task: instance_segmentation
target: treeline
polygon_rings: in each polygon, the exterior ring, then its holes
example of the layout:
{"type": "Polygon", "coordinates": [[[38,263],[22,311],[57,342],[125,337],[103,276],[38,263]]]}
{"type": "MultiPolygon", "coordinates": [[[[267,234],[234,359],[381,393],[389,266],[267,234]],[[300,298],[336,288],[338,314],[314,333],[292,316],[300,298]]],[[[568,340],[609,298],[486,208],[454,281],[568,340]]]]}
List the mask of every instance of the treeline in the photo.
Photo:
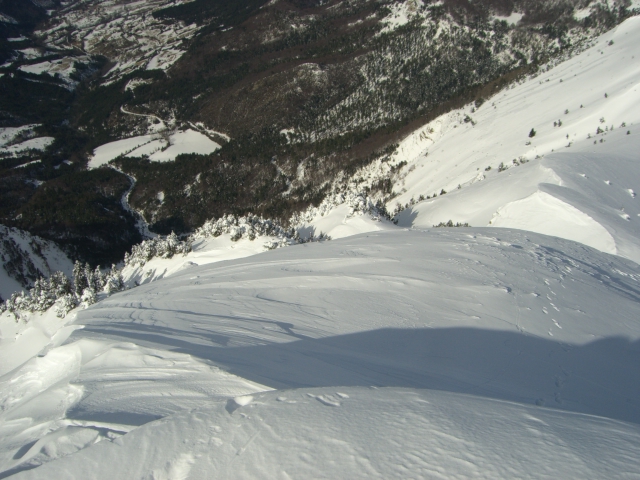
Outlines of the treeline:
{"type": "Polygon", "coordinates": [[[114,264],[108,272],[103,272],[98,268],[92,269],[89,264],[83,264],[76,262],[74,266],[72,279],[68,278],[63,272],[55,272],[48,278],[41,277],[35,281],[34,286],[27,292],[22,291],[14,294],[3,303],[0,303],[0,313],[7,311],[13,314],[17,321],[24,312],[45,312],[54,306],[57,317],[64,318],[69,311],[78,306],[86,307],[97,302],[97,296],[100,292],[104,292],[108,295],[126,289],[121,272],[114,264]]]}

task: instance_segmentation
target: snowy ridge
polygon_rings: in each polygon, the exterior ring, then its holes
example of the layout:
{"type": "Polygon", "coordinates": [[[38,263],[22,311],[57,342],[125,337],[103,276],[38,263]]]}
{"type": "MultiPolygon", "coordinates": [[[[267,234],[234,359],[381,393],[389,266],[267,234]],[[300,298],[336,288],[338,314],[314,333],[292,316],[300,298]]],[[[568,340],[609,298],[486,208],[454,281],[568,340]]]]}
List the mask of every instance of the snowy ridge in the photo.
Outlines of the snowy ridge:
{"type": "MultiPolygon", "coordinates": [[[[170,276],[187,268],[248,256],[282,247],[341,238],[365,232],[385,230],[392,228],[389,215],[380,201],[374,202],[356,183],[328,195],[318,207],[311,206],[303,212],[294,214],[288,222],[290,226],[286,228],[276,221],[252,215],[241,216],[227,215],[207,222],[184,240],[179,240],[175,234],[151,239],[133,247],[131,254],[126,256],[124,262],[123,277],[127,286],[132,287],[170,276]]],[[[376,173],[388,171],[379,168],[376,173]]]]}
{"type": "MultiPolygon", "coordinates": [[[[226,263],[189,269],[166,279],[116,294],[77,314],[74,322],[58,334],[43,353],[0,379],[2,472],[19,472],[16,478],[65,477],[74,472],[87,479],[114,475],[110,464],[146,475],[185,471],[192,478],[208,478],[216,474],[238,478],[257,478],[267,470],[304,474],[306,467],[334,473],[333,466],[322,467],[323,458],[334,458],[334,466],[356,477],[389,477],[405,468],[415,476],[428,477],[429,468],[446,474],[534,476],[563,469],[569,454],[574,472],[619,473],[638,470],[639,428],[637,346],[640,336],[640,266],[569,241],[504,229],[459,229],[451,230],[377,232],[323,243],[300,245],[226,263]],[[316,445],[320,454],[310,463],[299,460],[316,445]],[[465,452],[467,462],[453,462],[447,451],[465,452]],[[389,451],[389,461],[366,452],[389,451]],[[539,445],[545,448],[522,452],[523,445],[539,445]],[[299,445],[292,456],[286,438],[299,445]],[[256,392],[275,388],[281,391],[264,395],[256,392]],[[273,463],[261,464],[257,458],[273,458],[273,463]],[[286,450],[288,461],[277,456],[286,450]]],[[[19,345],[22,340],[3,335],[5,345],[19,345]]]]}

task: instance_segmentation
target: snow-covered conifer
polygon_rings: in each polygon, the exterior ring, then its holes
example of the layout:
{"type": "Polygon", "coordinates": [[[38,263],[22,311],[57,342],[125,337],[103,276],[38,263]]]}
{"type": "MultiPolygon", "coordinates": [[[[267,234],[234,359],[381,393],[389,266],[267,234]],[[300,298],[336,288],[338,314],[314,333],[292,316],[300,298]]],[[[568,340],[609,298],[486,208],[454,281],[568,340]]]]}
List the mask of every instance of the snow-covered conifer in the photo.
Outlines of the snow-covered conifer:
{"type": "Polygon", "coordinates": [[[73,269],[73,284],[74,290],[77,295],[81,295],[85,288],[89,288],[89,282],[87,278],[86,271],[86,266],[80,262],[76,260],[73,269]]]}
{"type": "Polygon", "coordinates": [[[77,306],[79,302],[77,296],[73,294],[66,294],[56,300],[54,308],[55,308],[56,314],[60,319],[66,317],[67,313],[77,306]]]}
{"type": "Polygon", "coordinates": [[[125,289],[125,286],[121,272],[115,265],[112,265],[111,271],[107,274],[105,280],[104,291],[109,295],[116,293],[125,289]]]}
{"type": "Polygon", "coordinates": [[[95,290],[90,287],[84,290],[79,300],[82,307],[86,309],[89,306],[97,302],[97,296],[95,290]]]}

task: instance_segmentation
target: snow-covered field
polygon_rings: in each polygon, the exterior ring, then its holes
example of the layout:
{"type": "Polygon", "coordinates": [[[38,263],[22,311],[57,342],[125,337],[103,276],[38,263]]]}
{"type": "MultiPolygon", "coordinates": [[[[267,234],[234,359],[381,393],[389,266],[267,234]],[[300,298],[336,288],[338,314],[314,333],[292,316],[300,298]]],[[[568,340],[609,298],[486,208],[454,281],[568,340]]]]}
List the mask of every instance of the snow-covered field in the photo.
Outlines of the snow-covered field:
{"type": "Polygon", "coordinates": [[[640,210],[634,193],[640,189],[639,160],[640,140],[640,62],[633,60],[640,57],[640,17],[633,17],[598,39],[594,46],[560,65],[495,95],[474,111],[471,106],[440,117],[411,135],[400,146],[394,160],[409,162],[396,189],[400,195],[389,203],[390,210],[398,202],[403,205],[420,196],[439,196],[419,203],[399,215],[400,225],[426,227],[451,220],[476,226],[498,226],[524,229],[580,241],[606,252],[617,253],[640,262],[640,244],[639,240],[640,210]],[[501,162],[508,169],[498,172],[501,162]],[[536,136],[529,137],[532,128],[536,136]],[[439,195],[444,188],[446,196],[439,195]]]}
{"type": "Polygon", "coordinates": [[[53,143],[54,138],[50,137],[37,137],[35,129],[39,124],[30,124],[17,127],[10,127],[0,128],[0,157],[14,156],[19,154],[28,152],[30,150],[44,150],[53,143]]]}
{"type": "Polygon", "coordinates": [[[210,154],[219,149],[221,146],[205,135],[192,129],[177,131],[168,136],[168,142],[159,134],[137,136],[109,143],[96,148],[88,164],[89,168],[95,168],[107,164],[112,160],[122,155],[134,157],[148,156],[149,160],[158,162],[173,161],[178,155],[191,153],[200,154],[210,154]]]}
{"type": "Polygon", "coordinates": [[[10,127],[0,128],[0,148],[10,144],[18,142],[22,139],[31,137],[35,136],[34,129],[40,125],[37,124],[32,124],[28,125],[24,125],[19,127],[10,127]]]}
{"type": "Polygon", "coordinates": [[[36,64],[26,65],[19,67],[19,70],[37,75],[44,73],[62,78],[67,83],[74,87],[77,82],[70,77],[75,71],[75,66],[76,62],[83,63],[87,63],[90,61],[90,57],[86,56],[80,56],[78,57],[65,57],[60,59],[44,61],[36,64]]]}
{"type": "Polygon", "coordinates": [[[52,144],[55,139],[52,137],[38,137],[30,139],[24,141],[13,145],[0,147],[0,156],[13,156],[33,150],[43,151],[52,144]]]}

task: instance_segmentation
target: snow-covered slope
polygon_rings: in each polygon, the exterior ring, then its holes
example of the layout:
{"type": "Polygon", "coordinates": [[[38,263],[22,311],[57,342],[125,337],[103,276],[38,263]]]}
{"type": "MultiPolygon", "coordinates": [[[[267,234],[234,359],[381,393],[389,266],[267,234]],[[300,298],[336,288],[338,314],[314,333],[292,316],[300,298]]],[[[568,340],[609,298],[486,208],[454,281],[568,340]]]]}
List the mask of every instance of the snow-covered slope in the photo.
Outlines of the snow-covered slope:
{"type": "Polygon", "coordinates": [[[0,268],[0,297],[7,299],[13,293],[24,289],[40,276],[47,276],[56,271],[61,271],[70,276],[73,264],[64,252],[54,243],[20,230],[0,225],[0,257],[2,264],[0,268]]]}
{"type": "Polygon", "coordinates": [[[598,39],[593,46],[575,57],[494,96],[472,112],[472,106],[443,116],[415,132],[401,143],[394,160],[408,162],[396,188],[400,195],[388,205],[391,210],[396,202],[404,205],[423,196],[437,197],[421,202],[399,215],[400,225],[426,227],[451,220],[476,226],[495,226],[519,228],[580,241],[604,251],[640,261],[639,219],[640,209],[634,194],[640,187],[639,161],[640,143],[640,65],[636,58],[640,58],[640,17],[633,17],[598,39]],[[507,170],[498,172],[501,162],[507,170]],[[533,128],[536,136],[528,136],[533,128]],[[439,196],[444,188],[447,196],[439,196]]]}
{"type": "MultiPolygon", "coordinates": [[[[20,472],[15,478],[113,478],[117,469],[147,478],[252,478],[290,475],[301,479],[315,470],[321,478],[338,473],[363,478],[367,476],[543,476],[552,470],[569,476],[615,476],[640,471],[635,451],[640,445],[640,356],[640,266],[569,241],[513,230],[473,229],[406,231],[400,229],[281,249],[243,259],[188,269],[171,277],[115,295],[77,314],[75,322],[62,329],[40,355],[0,378],[1,471],[20,472]],[[273,388],[295,390],[256,394],[273,388]]],[[[5,337],[5,346],[22,340],[5,337]]]]}
{"type": "MultiPolygon", "coordinates": [[[[123,273],[129,283],[143,284],[60,319],[51,311],[15,321],[8,313],[0,317],[0,478],[398,478],[549,478],[628,478],[640,475],[640,262],[638,132],[640,18],[632,18],[576,57],[487,100],[482,106],[445,115],[406,138],[386,168],[408,161],[396,178],[400,204],[414,203],[397,217],[402,227],[354,214],[354,203],[371,201],[349,190],[340,205],[328,201],[293,221],[301,235],[327,233],[335,239],[263,252],[265,237],[232,241],[230,232],[199,238],[190,254],[129,265],[123,273]],[[451,219],[481,228],[421,229],[451,219]],[[435,199],[414,201],[437,192],[435,199]]],[[[154,146],[133,141],[101,147],[105,157],[154,146]]],[[[372,166],[355,185],[372,185],[376,180],[372,166]]]]}

